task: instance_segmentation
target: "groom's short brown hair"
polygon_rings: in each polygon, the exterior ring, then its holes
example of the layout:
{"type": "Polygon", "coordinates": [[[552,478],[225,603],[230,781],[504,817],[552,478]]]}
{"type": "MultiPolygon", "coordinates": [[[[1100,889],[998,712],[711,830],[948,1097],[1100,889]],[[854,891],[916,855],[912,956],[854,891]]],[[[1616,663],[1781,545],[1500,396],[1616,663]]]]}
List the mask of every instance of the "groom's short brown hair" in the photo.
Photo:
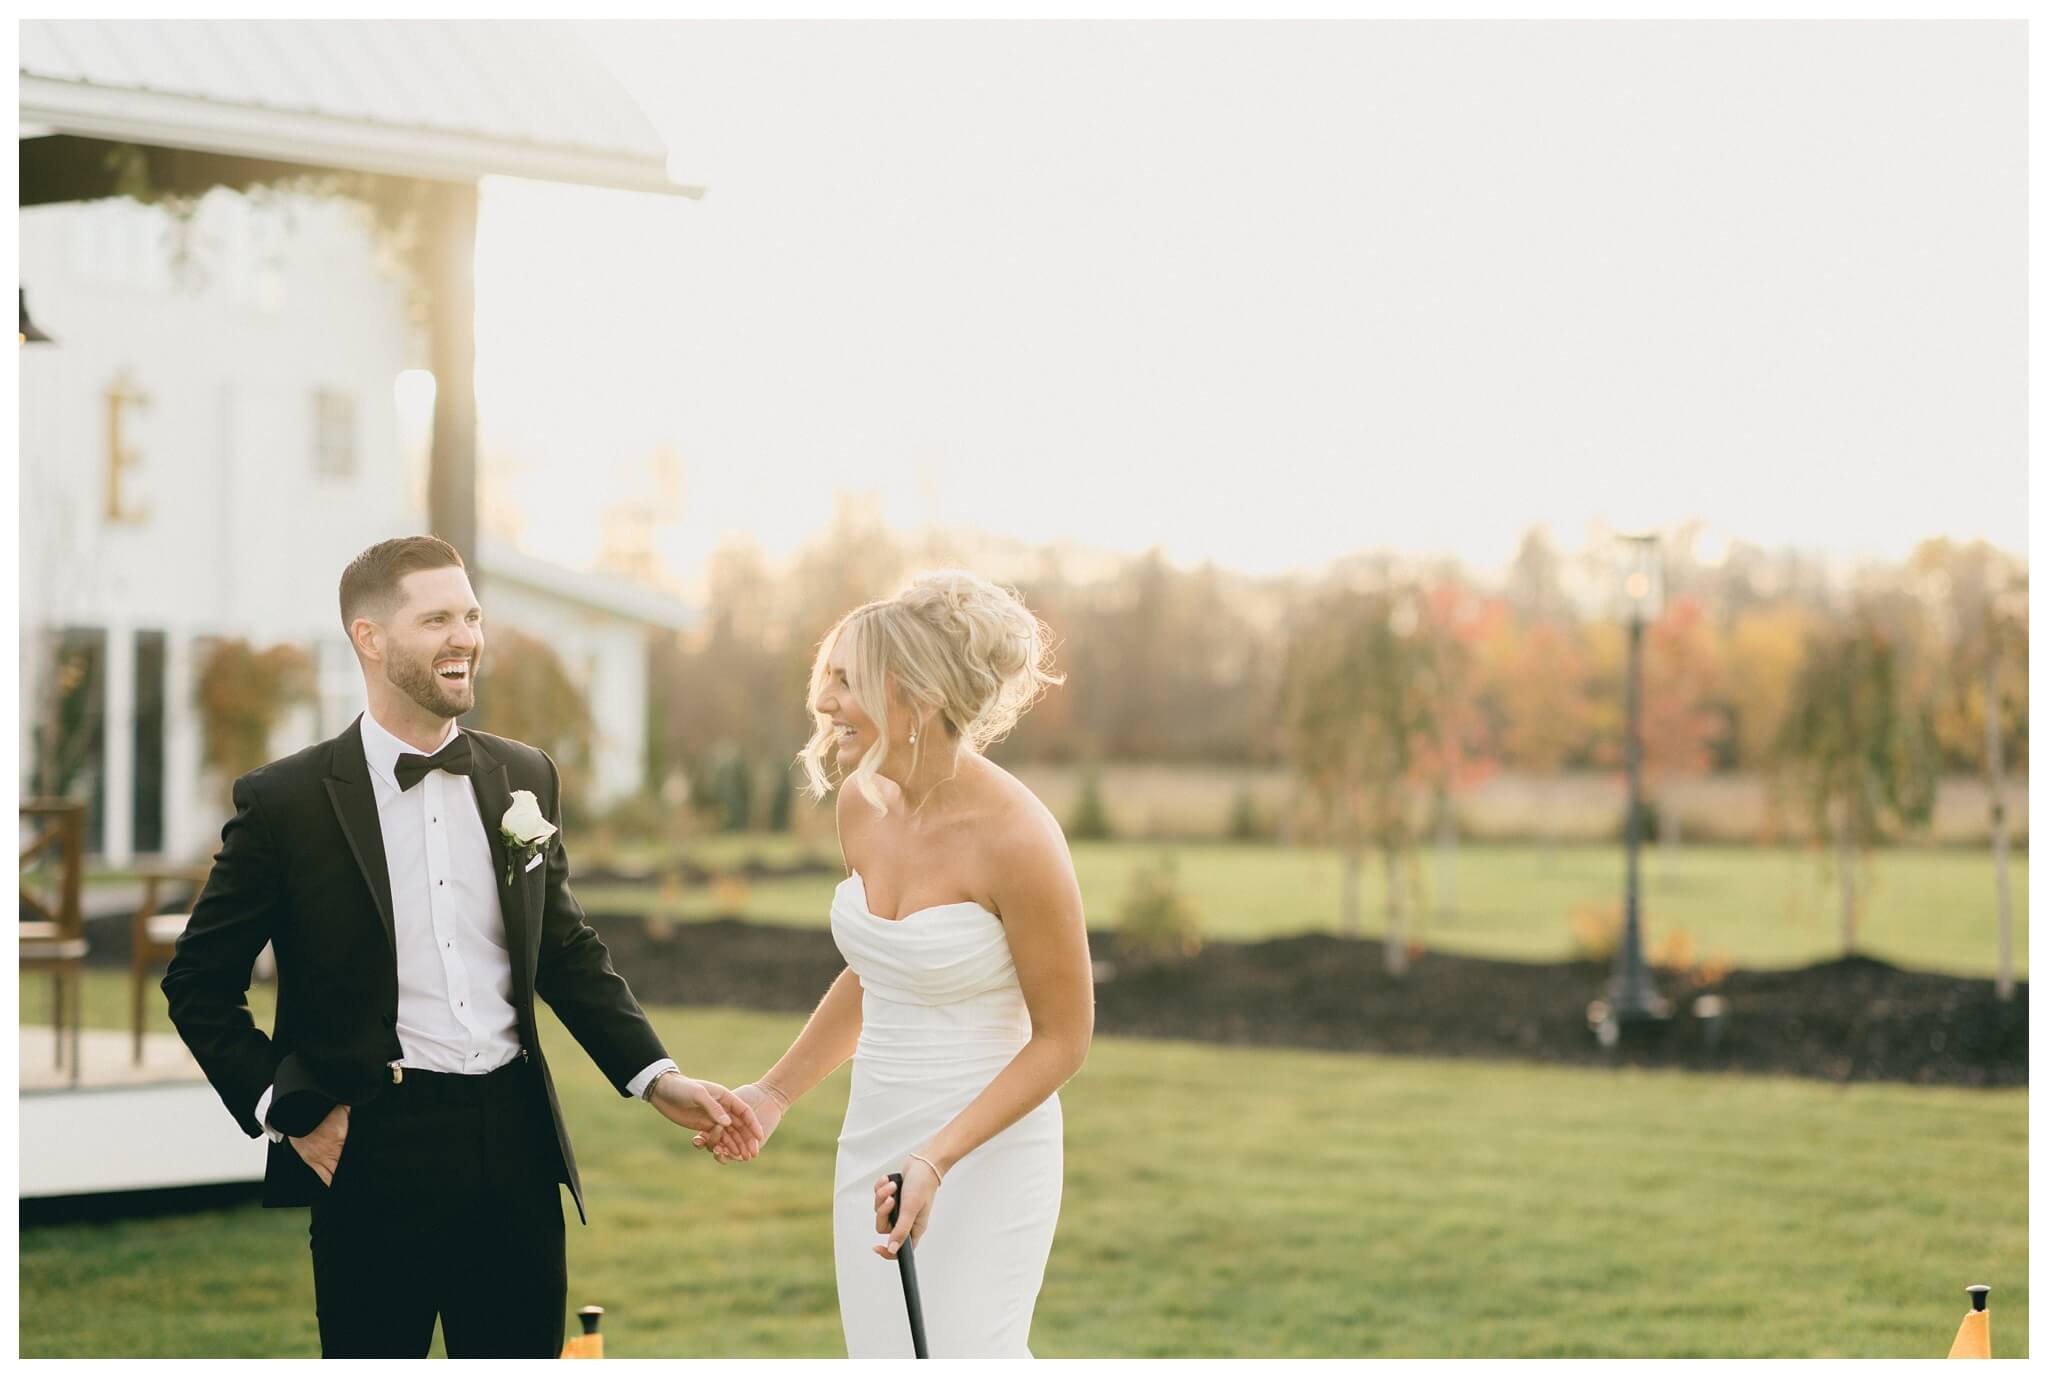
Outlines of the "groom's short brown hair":
{"type": "Polygon", "coordinates": [[[461,555],[451,544],[429,535],[397,538],[375,544],[354,558],[343,572],[340,583],[340,610],[345,632],[349,630],[358,615],[376,619],[388,616],[396,607],[401,579],[412,572],[448,567],[465,568],[461,555]]]}

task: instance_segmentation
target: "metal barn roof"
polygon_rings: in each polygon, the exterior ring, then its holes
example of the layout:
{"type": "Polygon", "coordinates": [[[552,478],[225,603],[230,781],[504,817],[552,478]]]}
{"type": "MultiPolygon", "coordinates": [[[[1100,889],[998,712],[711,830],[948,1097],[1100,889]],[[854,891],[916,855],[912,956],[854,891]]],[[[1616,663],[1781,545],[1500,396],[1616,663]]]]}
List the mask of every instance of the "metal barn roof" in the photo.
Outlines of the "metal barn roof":
{"type": "Polygon", "coordinates": [[[632,100],[572,33],[559,24],[529,21],[375,20],[24,20],[19,22],[20,124],[31,130],[422,178],[464,181],[495,174],[696,197],[703,191],[670,180],[664,143],[632,100]]]}
{"type": "Polygon", "coordinates": [[[485,534],[479,537],[476,563],[481,574],[493,584],[512,583],[561,601],[575,603],[619,618],[662,630],[685,630],[697,624],[697,613],[674,596],[606,573],[568,569],[530,555],[500,538],[485,534]]]}

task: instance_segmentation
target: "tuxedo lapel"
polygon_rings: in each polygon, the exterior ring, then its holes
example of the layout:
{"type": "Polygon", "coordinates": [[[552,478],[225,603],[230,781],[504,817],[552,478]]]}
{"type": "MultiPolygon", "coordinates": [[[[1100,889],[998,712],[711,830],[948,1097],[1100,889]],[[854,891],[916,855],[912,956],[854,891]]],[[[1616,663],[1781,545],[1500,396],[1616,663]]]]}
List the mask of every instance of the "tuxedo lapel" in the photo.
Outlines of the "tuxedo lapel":
{"type": "Polygon", "coordinates": [[[469,734],[474,764],[472,779],[480,817],[492,852],[494,876],[505,926],[508,952],[514,955],[515,992],[528,990],[537,927],[532,919],[539,892],[536,876],[523,871],[523,858],[512,857],[498,822],[511,807],[511,783],[506,763],[489,750],[476,734],[469,734]]]}
{"type": "Polygon", "coordinates": [[[352,852],[377,907],[381,922],[396,961],[395,928],[389,874],[378,811],[362,742],[360,718],[335,739],[329,777],[324,781],[333,807],[352,852]]]}

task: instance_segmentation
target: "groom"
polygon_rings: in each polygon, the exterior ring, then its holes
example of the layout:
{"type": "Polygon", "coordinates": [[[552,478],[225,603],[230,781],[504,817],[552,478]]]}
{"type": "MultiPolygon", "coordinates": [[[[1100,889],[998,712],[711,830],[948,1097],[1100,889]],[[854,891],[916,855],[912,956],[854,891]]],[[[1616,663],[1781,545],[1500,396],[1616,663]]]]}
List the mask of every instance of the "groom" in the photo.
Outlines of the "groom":
{"type": "Polygon", "coordinates": [[[338,736],[237,779],[220,852],[163,981],[172,1021],[244,1132],[271,1138],[262,1203],[308,1206],[319,1333],[324,1356],[425,1356],[438,1314],[450,1357],[556,1357],[562,1345],[566,1285],[560,1182],[584,1212],[581,1185],[535,1024],[534,996],[544,1000],[622,1094],[641,1096],[686,1129],[732,1125],[758,1149],[759,1120],[731,1090],[680,1073],[572,897],[560,834],[560,779],[543,751],[455,725],[475,703],[483,619],[457,551],[432,536],[385,541],[358,555],[340,579],[341,615],[365,678],[369,710],[338,736]],[[279,980],[272,1035],[255,1028],[246,999],[254,958],[272,943],[279,980]]]}

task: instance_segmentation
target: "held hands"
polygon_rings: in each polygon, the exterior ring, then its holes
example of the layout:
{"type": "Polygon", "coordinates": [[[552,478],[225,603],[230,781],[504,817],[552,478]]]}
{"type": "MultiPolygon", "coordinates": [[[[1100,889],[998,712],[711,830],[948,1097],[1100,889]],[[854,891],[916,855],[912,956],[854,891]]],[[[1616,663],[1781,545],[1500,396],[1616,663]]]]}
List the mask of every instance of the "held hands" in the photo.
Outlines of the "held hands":
{"type": "Polygon", "coordinates": [[[906,1238],[913,1247],[920,1242],[927,1228],[935,1195],[942,1179],[934,1168],[920,1156],[914,1155],[906,1159],[900,1171],[904,1181],[902,1207],[895,1226],[890,1226],[890,1214],[895,1205],[896,1188],[886,1175],[875,1183],[876,1231],[889,1236],[885,1241],[875,1246],[874,1252],[883,1259],[895,1259],[906,1238]]]}
{"type": "Polygon", "coordinates": [[[663,1073],[648,1087],[648,1098],[664,1116],[680,1126],[706,1133],[718,1133],[735,1157],[745,1161],[756,1155],[766,1134],[753,1107],[733,1091],[715,1083],[695,1080],[679,1073],[663,1073]]]}
{"type": "Polygon", "coordinates": [[[729,1129],[720,1127],[694,1135],[692,1145],[710,1151],[719,1164],[735,1161],[744,1161],[756,1155],[777,1127],[788,1104],[778,1091],[761,1083],[749,1083],[738,1088],[733,1094],[753,1109],[761,1130],[754,1152],[743,1156],[737,1151],[734,1137],[729,1129]]]}
{"type": "Polygon", "coordinates": [[[303,1161],[311,1168],[324,1186],[331,1186],[348,1132],[349,1106],[337,1103],[308,1135],[297,1137],[286,1136],[286,1140],[303,1161]]]}

